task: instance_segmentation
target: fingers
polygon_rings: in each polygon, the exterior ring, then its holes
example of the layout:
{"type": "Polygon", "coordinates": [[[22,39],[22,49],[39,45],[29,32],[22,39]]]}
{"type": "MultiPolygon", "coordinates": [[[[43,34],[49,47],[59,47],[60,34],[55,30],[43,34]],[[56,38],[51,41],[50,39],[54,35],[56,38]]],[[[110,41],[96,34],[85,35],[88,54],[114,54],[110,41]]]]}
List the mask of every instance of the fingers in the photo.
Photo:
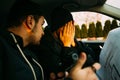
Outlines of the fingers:
{"type": "Polygon", "coordinates": [[[58,75],[57,76],[60,78],[65,76],[65,73],[64,72],[60,72],[56,74],[58,75]]]}
{"type": "Polygon", "coordinates": [[[94,63],[91,67],[92,71],[95,72],[97,71],[95,70],[99,70],[101,67],[102,66],[98,63],[94,63]]]}
{"type": "MultiPolygon", "coordinates": [[[[72,23],[72,21],[71,21],[67,23],[66,22],[65,26],[62,27],[60,33],[60,40],[62,41],[63,45],[67,47],[71,47],[71,45],[73,45],[75,33],[75,29],[73,28],[75,28],[72,23]]],[[[74,43],[74,45],[75,45],[75,44],[74,43]]]]}
{"type": "Polygon", "coordinates": [[[65,24],[65,27],[63,27],[63,34],[68,34],[68,24],[65,24]]]}
{"type": "Polygon", "coordinates": [[[82,67],[84,64],[87,58],[85,53],[83,52],[82,52],[78,61],[77,62],[75,67],[79,69],[82,68],[82,67]]]}
{"type": "Polygon", "coordinates": [[[93,66],[96,70],[99,70],[101,67],[102,66],[98,63],[94,63],[93,66]]]}
{"type": "MultiPolygon", "coordinates": [[[[87,57],[85,53],[83,52],[81,53],[79,54],[81,54],[79,59],[77,60],[76,64],[70,71],[69,76],[74,79],[75,77],[75,80],[77,76],[79,79],[79,75],[80,77],[81,75],[82,70],[81,70],[83,65],[84,65],[85,62],[87,57]]],[[[85,80],[85,79],[84,78],[84,80],[85,80]]]]}
{"type": "Polygon", "coordinates": [[[71,20],[70,23],[69,21],[66,25],[65,23],[64,32],[65,34],[72,35],[74,36],[75,32],[75,28],[71,20]]]}
{"type": "Polygon", "coordinates": [[[50,73],[50,80],[55,80],[56,78],[56,77],[55,73],[51,72],[53,73],[50,73]]]}
{"type": "Polygon", "coordinates": [[[71,20],[69,23],[68,22],[70,34],[72,34],[74,37],[75,32],[75,28],[72,22],[71,20]]]}
{"type": "Polygon", "coordinates": [[[91,66],[92,71],[95,72],[96,72],[96,68],[93,66],[91,66]]]}
{"type": "Polygon", "coordinates": [[[53,71],[51,74],[50,72],[50,80],[57,80],[57,78],[60,78],[61,79],[65,77],[65,72],[58,72],[56,75],[53,71]]]}

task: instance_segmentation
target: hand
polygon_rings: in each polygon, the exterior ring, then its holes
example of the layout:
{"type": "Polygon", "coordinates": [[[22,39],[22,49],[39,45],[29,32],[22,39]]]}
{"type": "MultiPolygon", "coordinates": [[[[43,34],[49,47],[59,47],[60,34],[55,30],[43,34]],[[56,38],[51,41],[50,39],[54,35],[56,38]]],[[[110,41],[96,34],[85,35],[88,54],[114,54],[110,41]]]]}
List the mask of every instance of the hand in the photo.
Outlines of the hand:
{"type": "Polygon", "coordinates": [[[64,80],[65,73],[63,72],[58,72],[56,75],[53,71],[51,74],[50,72],[50,80],[64,80]],[[58,76],[60,79],[57,79],[58,76]]]}
{"type": "MultiPolygon", "coordinates": [[[[82,67],[84,64],[86,60],[86,54],[85,53],[81,53],[80,59],[79,59],[77,63],[70,71],[70,73],[65,72],[67,73],[66,74],[65,76],[68,77],[72,78],[72,80],[98,80],[98,78],[94,71],[95,70],[91,67],[87,67],[82,69],[82,67]]],[[[93,67],[97,70],[100,69],[100,64],[99,63],[95,63],[94,65],[93,63],[93,67]]],[[[55,76],[55,73],[51,73],[50,76],[50,80],[56,80],[56,75],[55,76]]],[[[65,73],[61,72],[60,71],[57,75],[58,76],[60,77],[64,75],[62,74],[65,74],[65,73]]],[[[64,80],[64,78],[62,79],[57,79],[58,80],[64,80]]]]}
{"type": "Polygon", "coordinates": [[[75,28],[71,20],[69,23],[68,21],[67,25],[66,23],[64,27],[61,28],[63,28],[60,32],[60,40],[64,43],[62,44],[66,47],[70,47],[71,46],[73,41],[74,41],[75,32],[75,28]]]}
{"type": "MultiPolygon", "coordinates": [[[[71,70],[68,76],[71,78],[73,79],[71,80],[98,80],[98,78],[94,71],[92,67],[87,67],[82,69],[82,67],[86,60],[86,54],[85,53],[81,53],[80,59],[79,59],[77,63],[71,70]]],[[[100,69],[100,64],[99,63],[95,63],[94,65],[93,63],[93,67],[97,70],[100,69]]]]}

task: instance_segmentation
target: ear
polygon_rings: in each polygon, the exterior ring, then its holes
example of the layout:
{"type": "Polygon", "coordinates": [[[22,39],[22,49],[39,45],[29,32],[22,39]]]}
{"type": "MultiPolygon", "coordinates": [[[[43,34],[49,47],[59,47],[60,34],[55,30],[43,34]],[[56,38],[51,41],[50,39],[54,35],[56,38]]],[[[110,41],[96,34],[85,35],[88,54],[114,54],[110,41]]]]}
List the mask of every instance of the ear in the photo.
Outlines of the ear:
{"type": "Polygon", "coordinates": [[[34,17],[32,15],[28,15],[30,16],[27,16],[26,21],[27,22],[25,22],[28,29],[32,30],[34,28],[35,22],[34,17]]]}

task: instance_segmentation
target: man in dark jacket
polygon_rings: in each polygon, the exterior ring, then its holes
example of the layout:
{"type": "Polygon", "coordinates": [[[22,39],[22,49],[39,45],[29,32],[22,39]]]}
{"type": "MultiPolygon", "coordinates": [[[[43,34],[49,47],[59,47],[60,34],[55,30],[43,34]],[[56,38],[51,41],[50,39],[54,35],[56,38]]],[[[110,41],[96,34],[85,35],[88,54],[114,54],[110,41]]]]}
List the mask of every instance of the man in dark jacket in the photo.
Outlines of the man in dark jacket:
{"type": "MultiPolygon", "coordinates": [[[[44,76],[42,67],[41,66],[37,61],[37,56],[29,50],[27,46],[31,44],[36,44],[36,45],[40,43],[40,40],[42,36],[44,33],[42,29],[42,26],[44,22],[44,18],[40,10],[41,10],[39,5],[28,0],[17,0],[19,1],[15,3],[11,9],[11,10],[8,17],[8,24],[6,29],[1,31],[0,32],[0,80],[44,80],[44,76]]],[[[81,59],[78,60],[78,64],[74,67],[70,73],[72,73],[68,76],[70,77],[74,80],[82,79],[83,80],[87,80],[86,77],[88,75],[93,78],[93,77],[96,78],[95,74],[90,74],[87,72],[92,72],[91,69],[92,68],[81,69],[82,66],[86,59],[86,57],[84,53],[83,52],[81,59]],[[82,73],[84,71],[85,73],[85,75],[79,74],[82,73]],[[76,73],[78,74],[73,74],[76,73]]],[[[47,66],[48,69],[50,67],[48,66],[47,66]]],[[[52,56],[49,54],[48,54],[48,55],[52,56]]],[[[40,54],[42,53],[41,51],[40,54]]],[[[55,58],[52,60],[53,61],[55,58]]],[[[46,69],[46,66],[44,66],[45,67],[46,69]]],[[[55,61],[57,61],[56,59],[55,61]]],[[[45,64],[47,64],[46,62],[45,64]]],[[[60,63],[59,65],[61,65],[60,63]]],[[[90,80],[89,78],[88,80],[90,80]]],[[[53,77],[52,78],[53,80],[53,77]]]]}
{"type": "MultiPolygon", "coordinates": [[[[83,67],[91,66],[95,63],[92,57],[91,58],[91,54],[93,54],[93,51],[89,48],[85,46],[82,42],[79,42],[74,39],[75,31],[74,23],[73,18],[70,12],[67,10],[63,8],[60,7],[53,10],[51,17],[51,25],[46,27],[44,33],[45,31],[45,35],[44,35],[41,40],[41,44],[37,47],[32,48],[34,51],[38,53],[39,60],[41,64],[42,65],[48,80],[49,76],[54,75],[49,73],[55,73],[57,78],[63,78],[65,76],[64,72],[67,71],[69,72],[71,69],[76,63],[78,59],[81,52],[85,52],[87,55],[87,60],[83,67]],[[40,53],[41,52],[43,53],[40,53]]],[[[87,79],[83,79],[86,80],[88,80],[87,79]]],[[[89,77],[88,79],[89,80],[89,77]]]]}
{"type": "Polygon", "coordinates": [[[42,29],[42,26],[44,22],[44,18],[43,15],[40,10],[41,7],[37,4],[31,1],[27,0],[17,0],[11,9],[9,14],[8,17],[8,24],[6,29],[0,31],[0,80],[44,80],[42,69],[40,65],[37,61],[37,59],[36,55],[31,52],[31,51],[27,49],[27,46],[30,44],[39,44],[39,42],[41,38],[44,33],[42,29]]]}

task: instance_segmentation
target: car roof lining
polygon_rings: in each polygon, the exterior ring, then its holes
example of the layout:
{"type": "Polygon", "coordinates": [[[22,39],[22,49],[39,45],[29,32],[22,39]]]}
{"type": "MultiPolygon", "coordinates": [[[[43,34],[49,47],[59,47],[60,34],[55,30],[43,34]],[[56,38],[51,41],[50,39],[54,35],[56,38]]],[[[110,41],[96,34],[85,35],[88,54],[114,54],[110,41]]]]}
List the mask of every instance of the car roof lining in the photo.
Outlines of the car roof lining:
{"type": "MultiPolygon", "coordinates": [[[[72,12],[79,11],[91,11],[101,13],[112,17],[116,19],[120,20],[120,10],[116,8],[106,4],[103,4],[107,1],[105,0],[31,0],[33,1],[40,4],[43,9],[43,11],[45,15],[45,17],[49,25],[49,20],[51,19],[49,19],[51,11],[56,7],[58,6],[62,6],[68,9],[72,12]]],[[[4,25],[4,21],[7,19],[5,19],[7,14],[8,14],[10,8],[14,2],[16,0],[7,1],[9,0],[2,0],[0,4],[0,9],[1,13],[0,14],[1,19],[0,22],[0,26],[3,22],[4,25]]]]}

